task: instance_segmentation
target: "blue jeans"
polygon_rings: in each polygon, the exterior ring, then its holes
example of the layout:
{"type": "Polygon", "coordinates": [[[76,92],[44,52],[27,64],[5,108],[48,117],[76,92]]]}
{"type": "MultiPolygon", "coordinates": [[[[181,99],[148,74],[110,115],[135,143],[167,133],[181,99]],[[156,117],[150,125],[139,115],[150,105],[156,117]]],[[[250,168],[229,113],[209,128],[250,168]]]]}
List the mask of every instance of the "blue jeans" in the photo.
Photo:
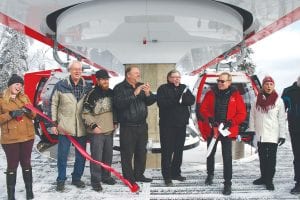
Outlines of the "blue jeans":
{"type": "MultiPolygon", "coordinates": [[[[67,137],[63,135],[59,135],[58,140],[57,160],[58,176],[56,180],[57,181],[59,182],[67,180],[66,175],[67,160],[70,148],[71,142],[67,137]]],[[[75,149],[75,158],[74,169],[72,175],[72,181],[76,181],[80,180],[84,170],[85,166],[85,158],[81,155],[77,149],[75,149]]],[[[86,144],[87,138],[88,137],[85,136],[81,137],[72,137],[83,147],[81,148],[86,149],[86,144]]]]}

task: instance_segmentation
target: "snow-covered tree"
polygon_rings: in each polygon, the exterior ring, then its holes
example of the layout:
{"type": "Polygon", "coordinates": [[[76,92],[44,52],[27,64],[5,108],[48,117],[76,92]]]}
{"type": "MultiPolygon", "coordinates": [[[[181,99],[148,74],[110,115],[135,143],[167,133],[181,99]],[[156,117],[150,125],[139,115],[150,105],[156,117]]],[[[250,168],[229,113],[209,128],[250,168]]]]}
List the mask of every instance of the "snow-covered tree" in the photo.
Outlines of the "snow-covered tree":
{"type": "Polygon", "coordinates": [[[246,53],[244,59],[240,65],[238,65],[238,70],[244,71],[248,73],[249,75],[253,75],[255,71],[256,66],[253,62],[251,56],[254,52],[250,47],[246,47],[245,49],[246,53]]]}
{"type": "Polygon", "coordinates": [[[0,40],[0,72],[1,70],[0,77],[0,91],[3,91],[7,84],[7,82],[11,75],[15,73],[21,76],[27,71],[28,71],[27,57],[28,49],[28,40],[27,40],[25,35],[13,29],[6,27],[5,27],[2,33],[0,40]]]}
{"type": "Polygon", "coordinates": [[[45,45],[46,46],[44,46],[40,48],[31,48],[28,54],[28,58],[27,60],[29,68],[29,71],[34,71],[45,70],[46,68],[46,66],[52,66],[56,64],[53,58],[50,58],[48,54],[51,52],[51,48],[45,45]]]}

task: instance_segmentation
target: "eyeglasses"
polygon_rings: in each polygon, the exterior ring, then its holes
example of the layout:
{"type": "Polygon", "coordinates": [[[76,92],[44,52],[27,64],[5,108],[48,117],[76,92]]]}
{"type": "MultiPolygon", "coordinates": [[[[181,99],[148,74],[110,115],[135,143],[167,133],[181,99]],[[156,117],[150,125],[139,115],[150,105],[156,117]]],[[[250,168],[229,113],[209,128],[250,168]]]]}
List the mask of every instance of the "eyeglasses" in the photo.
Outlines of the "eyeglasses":
{"type": "Polygon", "coordinates": [[[223,80],[217,79],[217,83],[224,83],[229,80],[223,80]]]}

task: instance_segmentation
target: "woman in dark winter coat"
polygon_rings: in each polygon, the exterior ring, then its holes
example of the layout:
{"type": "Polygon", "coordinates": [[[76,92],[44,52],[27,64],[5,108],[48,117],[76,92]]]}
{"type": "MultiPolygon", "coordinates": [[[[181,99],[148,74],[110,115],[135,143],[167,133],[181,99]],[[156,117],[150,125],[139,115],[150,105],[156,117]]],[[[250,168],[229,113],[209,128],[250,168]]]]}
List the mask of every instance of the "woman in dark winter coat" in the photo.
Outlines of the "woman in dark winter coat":
{"type": "Polygon", "coordinates": [[[8,197],[9,200],[14,200],[15,196],[16,174],[19,163],[21,164],[26,191],[26,199],[33,199],[34,197],[32,190],[32,179],[31,156],[35,134],[32,119],[37,115],[24,107],[25,103],[29,105],[30,101],[27,95],[23,93],[23,79],[14,73],[8,82],[8,87],[0,96],[0,114],[1,136],[1,141],[2,147],[6,155],[7,161],[6,181],[8,197]]]}
{"type": "Polygon", "coordinates": [[[276,157],[278,145],[282,145],[285,141],[286,133],[286,115],[283,101],[278,95],[274,89],[274,80],[269,75],[263,79],[263,88],[262,92],[258,94],[256,101],[252,104],[250,114],[249,127],[249,131],[255,131],[256,135],[258,150],[260,165],[261,177],[257,179],[252,183],[255,185],[265,185],[267,190],[274,190],[273,178],[275,173],[276,163],[276,157]]]}

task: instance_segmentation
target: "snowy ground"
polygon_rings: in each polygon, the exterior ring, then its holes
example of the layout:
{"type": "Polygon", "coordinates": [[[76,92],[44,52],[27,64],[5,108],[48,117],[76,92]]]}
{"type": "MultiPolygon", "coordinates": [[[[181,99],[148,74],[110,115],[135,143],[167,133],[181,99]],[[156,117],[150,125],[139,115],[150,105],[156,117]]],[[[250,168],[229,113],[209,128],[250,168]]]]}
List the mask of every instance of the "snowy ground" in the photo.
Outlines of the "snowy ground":
{"type": "MultiPolygon", "coordinates": [[[[88,186],[83,189],[78,189],[70,184],[70,175],[72,171],[72,161],[69,162],[68,173],[68,179],[66,183],[66,191],[62,193],[55,191],[55,180],[57,175],[56,166],[56,161],[48,156],[47,153],[41,154],[34,149],[32,156],[32,160],[34,180],[33,188],[35,199],[44,200],[52,199],[56,198],[61,200],[66,199],[108,199],[112,200],[121,199],[141,200],[154,199],[236,199],[300,199],[300,196],[291,195],[289,192],[293,185],[293,175],[291,146],[288,141],[283,147],[278,148],[277,169],[274,181],[275,187],[275,191],[268,191],[262,186],[254,186],[251,182],[259,176],[259,166],[257,154],[249,155],[251,151],[247,150],[247,158],[237,160],[233,162],[233,168],[234,172],[233,177],[232,194],[228,197],[223,196],[221,192],[223,187],[223,175],[220,154],[218,152],[214,184],[211,186],[205,186],[204,181],[206,177],[205,163],[205,159],[206,152],[205,148],[206,144],[202,143],[196,148],[184,152],[184,162],[182,168],[182,174],[187,177],[187,181],[183,182],[174,181],[174,187],[165,187],[159,169],[147,169],[145,174],[155,180],[151,183],[139,183],[141,190],[138,194],[131,193],[129,189],[118,180],[116,185],[113,186],[103,185],[103,192],[96,192],[92,190],[90,184],[89,166],[88,162],[82,179],[88,186]]],[[[16,191],[16,198],[19,200],[25,199],[25,194],[24,185],[20,169],[18,172],[16,191]]],[[[6,195],[5,174],[0,173],[0,199],[7,199],[6,195]]],[[[4,173],[6,166],[6,160],[3,150],[0,150],[0,171],[4,173]]],[[[120,171],[120,160],[119,153],[115,151],[113,167],[120,171]]]]}

